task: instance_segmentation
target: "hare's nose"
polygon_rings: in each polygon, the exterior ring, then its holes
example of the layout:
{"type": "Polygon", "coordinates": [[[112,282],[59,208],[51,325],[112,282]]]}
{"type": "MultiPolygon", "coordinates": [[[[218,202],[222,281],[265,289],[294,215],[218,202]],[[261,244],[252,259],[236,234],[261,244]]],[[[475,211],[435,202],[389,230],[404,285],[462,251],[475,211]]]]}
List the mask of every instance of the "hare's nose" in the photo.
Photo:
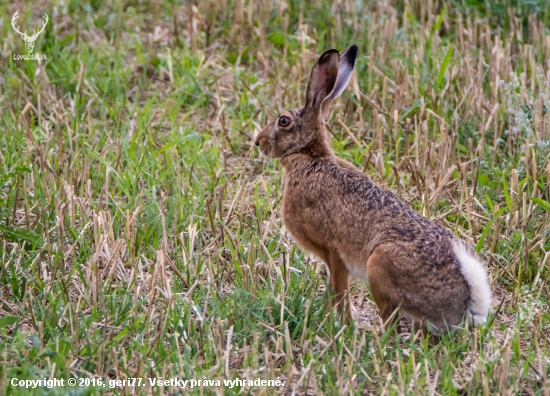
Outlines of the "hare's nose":
{"type": "Polygon", "coordinates": [[[268,128],[264,128],[256,137],[255,140],[255,144],[256,146],[260,146],[262,143],[263,145],[262,140],[266,140],[268,138],[268,134],[266,130],[268,128]]]}

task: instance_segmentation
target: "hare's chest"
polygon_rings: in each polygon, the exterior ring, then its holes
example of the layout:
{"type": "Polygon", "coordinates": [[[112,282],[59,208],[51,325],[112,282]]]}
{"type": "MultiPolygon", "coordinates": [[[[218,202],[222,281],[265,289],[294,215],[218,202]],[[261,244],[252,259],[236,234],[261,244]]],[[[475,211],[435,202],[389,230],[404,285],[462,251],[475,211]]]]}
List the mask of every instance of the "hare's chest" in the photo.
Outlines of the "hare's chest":
{"type": "Polygon", "coordinates": [[[305,250],[318,256],[322,256],[322,252],[330,245],[330,238],[328,238],[327,231],[317,220],[312,208],[306,204],[301,200],[295,200],[291,198],[283,200],[282,211],[282,215],[283,221],[287,230],[292,236],[295,241],[305,250]]]}
{"type": "Polygon", "coordinates": [[[298,242],[308,238],[312,224],[310,217],[307,213],[307,209],[299,203],[291,199],[284,199],[281,209],[282,218],[286,228],[298,242]]]}
{"type": "Polygon", "coordinates": [[[311,212],[316,208],[315,200],[303,190],[304,185],[295,180],[289,180],[285,179],[283,194],[282,206],[281,207],[282,217],[286,227],[292,234],[292,229],[305,226],[306,223],[312,223],[311,212]]]}

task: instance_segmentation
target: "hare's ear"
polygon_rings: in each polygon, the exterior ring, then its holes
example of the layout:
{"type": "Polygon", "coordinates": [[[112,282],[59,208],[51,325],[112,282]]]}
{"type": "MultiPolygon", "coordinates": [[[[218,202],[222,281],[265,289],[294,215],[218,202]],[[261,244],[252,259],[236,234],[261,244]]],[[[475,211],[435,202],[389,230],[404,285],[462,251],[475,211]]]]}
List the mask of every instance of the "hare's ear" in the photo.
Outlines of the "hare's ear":
{"type": "Polygon", "coordinates": [[[329,97],[333,90],[337,81],[338,75],[339,54],[337,50],[332,49],[323,53],[313,68],[309,80],[306,93],[306,102],[305,109],[306,113],[318,113],[324,100],[329,97]]]}
{"type": "Polygon", "coordinates": [[[338,75],[336,83],[334,88],[332,92],[328,98],[324,101],[323,106],[323,115],[327,112],[330,105],[332,101],[340,96],[343,92],[347,86],[351,78],[354,69],[358,48],[356,45],[352,45],[343,52],[340,56],[339,60],[338,75]]]}

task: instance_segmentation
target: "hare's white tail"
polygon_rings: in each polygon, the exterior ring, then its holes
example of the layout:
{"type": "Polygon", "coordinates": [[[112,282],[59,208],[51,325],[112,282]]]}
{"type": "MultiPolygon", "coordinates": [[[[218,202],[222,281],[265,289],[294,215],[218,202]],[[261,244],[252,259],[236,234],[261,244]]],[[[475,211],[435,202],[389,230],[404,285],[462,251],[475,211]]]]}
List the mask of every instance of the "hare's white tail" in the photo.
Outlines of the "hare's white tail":
{"type": "Polygon", "coordinates": [[[453,244],[454,252],[459,262],[461,272],[470,288],[470,300],[466,314],[467,318],[472,321],[475,326],[486,322],[490,308],[492,299],[492,294],[488,276],[488,272],[484,264],[471,252],[463,241],[455,240],[453,244]]]}

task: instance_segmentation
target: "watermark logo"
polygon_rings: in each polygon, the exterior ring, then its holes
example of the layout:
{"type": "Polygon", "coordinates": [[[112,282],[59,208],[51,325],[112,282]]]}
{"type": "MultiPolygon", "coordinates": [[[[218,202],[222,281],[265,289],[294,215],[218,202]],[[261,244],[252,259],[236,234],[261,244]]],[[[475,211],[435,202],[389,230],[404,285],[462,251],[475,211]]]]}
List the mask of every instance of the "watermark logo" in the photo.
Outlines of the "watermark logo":
{"type": "Polygon", "coordinates": [[[33,35],[28,35],[26,30],[23,32],[21,32],[19,26],[16,25],[17,18],[19,17],[17,10],[12,19],[12,26],[15,31],[20,34],[24,41],[27,54],[23,55],[14,55],[14,60],[22,59],[25,60],[41,60],[46,59],[46,55],[40,54],[33,54],[35,42],[40,34],[44,31],[49,20],[48,14],[44,14],[44,20],[42,28],[39,30],[34,30],[33,35]]]}

